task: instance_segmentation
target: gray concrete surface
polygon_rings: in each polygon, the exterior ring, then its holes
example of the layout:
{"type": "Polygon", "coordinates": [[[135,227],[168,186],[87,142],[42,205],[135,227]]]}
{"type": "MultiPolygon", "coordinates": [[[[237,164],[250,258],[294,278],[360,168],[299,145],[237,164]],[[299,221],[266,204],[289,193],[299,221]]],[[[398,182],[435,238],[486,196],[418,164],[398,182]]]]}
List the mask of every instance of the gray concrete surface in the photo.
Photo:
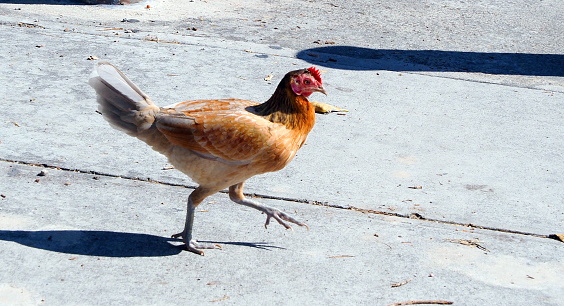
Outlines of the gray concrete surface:
{"type": "Polygon", "coordinates": [[[0,112],[0,304],[98,305],[103,304],[359,304],[383,305],[410,300],[445,300],[460,305],[562,305],[564,284],[563,244],[547,236],[564,232],[563,127],[564,79],[563,2],[545,0],[535,5],[522,1],[443,2],[334,1],[328,2],[290,1],[279,4],[257,1],[154,1],[124,6],[86,6],[60,2],[10,1],[0,3],[0,76],[3,107],[0,112]],[[208,198],[196,215],[195,238],[222,243],[224,250],[209,250],[203,258],[180,250],[178,241],[168,237],[182,228],[186,197],[194,183],[168,167],[165,159],[137,140],[114,130],[95,112],[94,92],[86,83],[95,59],[107,59],[119,67],[160,105],[196,98],[239,98],[264,101],[286,71],[314,64],[321,67],[329,96],[313,98],[348,109],[350,113],[321,115],[306,145],[286,170],[249,179],[247,191],[309,223],[311,230],[285,231],[274,223],[265,231],[263,215],[230,202],[224,193],[208,198]],[[273,73],[272,83],[263,79],[273,73]]]}

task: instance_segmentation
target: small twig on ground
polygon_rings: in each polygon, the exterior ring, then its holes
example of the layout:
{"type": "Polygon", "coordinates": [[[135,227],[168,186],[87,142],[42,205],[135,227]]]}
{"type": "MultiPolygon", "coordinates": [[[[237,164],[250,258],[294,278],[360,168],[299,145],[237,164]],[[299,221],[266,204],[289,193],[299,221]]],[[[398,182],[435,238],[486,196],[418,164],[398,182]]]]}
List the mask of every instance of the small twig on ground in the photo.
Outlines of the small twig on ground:
{"type": "Polygon", "coordinates": [[[227,300],[228,298],[229,300],[229,296],[227,295],[225,295],[221,298],[216,299],[209,301],[213,303],[227,300]]]}
{"type": "Polygon", "coordinates": [[[408,301],[395,303],[387,305],[388,306],[397,306],[410,305],[429,304],[449,305],[453,304],[454,303],[450,301],[430,300],[422,300],[420,301],[408,301]]]}
{"type": "Polygon", "coordinates": [[[391,284],[391,287],[394,288],[402,286],[412,281],[410,280],[412,279],[407,279],[409,280],[404,280],[406,281],[391,284]]]}
{"type": "Polygon", "coordinates": [[[327,258],[339,258],[352,257],[356,257],[353,255],[333,255],[335,256],[330,256],[327,258]]]}
{"type": "Polygon", "coordinates": [[[489,250],[478,243],[479,242],[478,239],[444,239],[447,241],[460,244],[469,246],[473,246],[481,250],[486,252],[490,252],[489,250]]]}

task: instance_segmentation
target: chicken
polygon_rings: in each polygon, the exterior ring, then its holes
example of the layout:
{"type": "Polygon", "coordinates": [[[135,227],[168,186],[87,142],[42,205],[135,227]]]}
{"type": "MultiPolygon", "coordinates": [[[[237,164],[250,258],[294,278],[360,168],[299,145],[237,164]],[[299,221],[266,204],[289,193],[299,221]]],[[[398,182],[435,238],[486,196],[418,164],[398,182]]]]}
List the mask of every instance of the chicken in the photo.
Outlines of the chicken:
{"type": "Polygon", "coordinates": [[[165,107],[159,107],[118,69],[110,63],[102,61],[97,64],[88,82],[96,91],[99,110],[111,126],[139,139],[167,157],[170,163],[177,169],[190,177],[199,186],[188,196],[185,229],[172,237],[181,237],[188,251],[203,255],[202,249],[215,248],[220,246],[198,242],[192,238],[195,208],[207,197],[228,187],[230,199],[236,203],[256,209],[266,214],[265,228],[272,218],[287,229],[291,228],[290,223],[302,226],[308,226],[279,210],[246,198],[243,192],[245,180],[255,175],[281,170],[292,160],[298,150],[304,143],[315,122],[315,111],[307,98],[314,92],[325,93],[319,71],[314,67],[289,72],[283,78],[270,98],[262,104],[250,101],[237,99],[197,100],[182,102],[165,107]]]}

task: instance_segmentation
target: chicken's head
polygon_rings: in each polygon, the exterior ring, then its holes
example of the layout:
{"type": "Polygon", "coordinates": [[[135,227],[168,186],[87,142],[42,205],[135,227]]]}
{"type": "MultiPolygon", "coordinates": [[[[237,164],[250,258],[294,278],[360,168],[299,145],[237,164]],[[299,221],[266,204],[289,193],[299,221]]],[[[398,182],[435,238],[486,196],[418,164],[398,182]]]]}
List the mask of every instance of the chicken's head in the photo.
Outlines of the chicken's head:
{"type": "Polygon", "coordinates": [[[297,73],[291,76],[290,83],[292,90],[296,95],[300,95],[306,97],[310,96],[314,92],[320,92],[326,95],[326,93],[322,85],[322,81],[319,70],[314,67],[310,67],[310,68],[297,71],[295,72],[297,73]]]}

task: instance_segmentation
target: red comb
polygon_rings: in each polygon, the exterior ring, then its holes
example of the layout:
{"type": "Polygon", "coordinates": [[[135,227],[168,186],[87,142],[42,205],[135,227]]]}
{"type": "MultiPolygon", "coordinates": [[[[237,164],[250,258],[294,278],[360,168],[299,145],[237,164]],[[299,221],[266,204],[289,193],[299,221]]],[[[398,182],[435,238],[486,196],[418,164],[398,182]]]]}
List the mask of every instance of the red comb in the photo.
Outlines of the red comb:
{"type": "Polygon", "coordinates": [[[312,66],[313,67],[311,67],[307,69],[317,81],[321,84],[322,83],[321,74],[320,76],[320,71],[316,68],[312,66]]]}

